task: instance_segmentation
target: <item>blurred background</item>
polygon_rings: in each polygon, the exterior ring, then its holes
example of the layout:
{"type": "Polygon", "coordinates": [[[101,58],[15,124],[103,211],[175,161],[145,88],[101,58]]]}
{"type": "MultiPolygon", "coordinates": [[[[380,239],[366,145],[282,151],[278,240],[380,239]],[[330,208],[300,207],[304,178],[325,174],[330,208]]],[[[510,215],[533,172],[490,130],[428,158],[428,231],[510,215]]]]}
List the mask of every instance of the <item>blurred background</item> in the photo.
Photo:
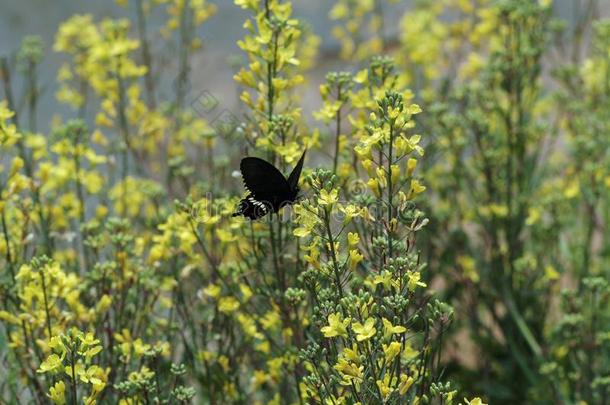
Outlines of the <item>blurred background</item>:
{"type": "MultiPolygon", "coordinates": [[[[221,101],[224,108],[236,108],[238,99],[237,86],[233,79],[235,70],[228,68],[241,57],[236,43],[244,34],[242,23],[247,14],[229,0],[218,0],[213,2],[217,7],[217,12],[197,34],[203,41],[203,49],[194,55],[193,64],[191,97],[195,98],[204,91],[208,91],[221,101]]],[[[46,50],[50,51],[59,24],[75,14],[92,14],[97,22],[102,18],[133,17],[134,9],[119,7],[114,1],[38,0],[0,0],[0,56],[15,55],[23,38],[29,35],[39,35],[43,40],[46,50]]],[[[326,0],[297,0],[293,2],[295,17],[310,25],[313,32],[321,39],[319,61],[311,73],[309,91],[305,95],[304,105],[311,106],[319,101],[318,87],[327,72],[336,68],[346,69],[345,61],[340,61],[338,57],[340,45],[331,33],[333,21],[327,17],[331,7],[334,3],[326,0]]],[[[69,110],[55,101],[54,95],[57,89],[56,72],[65,56],[54,52],[45,52],[41,64],[46,70],[39,72],[43,92],[40,105],[39,118],[41,124],[48,123],[54,114],[62,115],[69,110]]],[[[578,0],[555,0],[553,6],[555,16],[564,20],[572,27],[580,14],[585,12],[585,2],[578,0]]],[[[414,4],[414,0],[402,0],[384,10],[387,38],[396,37],[398,22],[404,11],[414,4]]],[[[172,49],[159,49],[158,45],[165,41],[156,41],[152,38],[152,54],[167,54],[166,71],[175,70],[172,49]]],[[[598,7],[599,17],[610,16],[610,1],[600,1],[598,7]]],[[[161,24],[163,15],[152,15],[151,21],[161,24]]],[[[167,93],[171,93],[171,83],[165,83],[167,93]]],[[[151,26],[150,33],[158,32],[158,27],[151,26]]]]}

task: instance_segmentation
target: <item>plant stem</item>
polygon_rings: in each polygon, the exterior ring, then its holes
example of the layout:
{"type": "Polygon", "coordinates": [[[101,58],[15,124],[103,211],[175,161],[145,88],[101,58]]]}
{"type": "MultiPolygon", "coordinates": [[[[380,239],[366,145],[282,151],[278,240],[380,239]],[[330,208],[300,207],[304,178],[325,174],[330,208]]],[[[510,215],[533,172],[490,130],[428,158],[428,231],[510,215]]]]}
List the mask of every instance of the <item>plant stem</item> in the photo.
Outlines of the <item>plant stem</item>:
{"type": "MultiPolygon", "coordinates": [[[[341,108],[340,106],[336,114],[336,122],[335,145],[335,149],[333,165],[333,173],[337,174],[336,173],[338,165],[339,156],[340,150],[340,144],[341,122],[341,108]]],[[[341,103],[341,85],[338,85],[337,93],[337,100],[341,103]]]]}
{"type": "Polygon", "coordinates": [[[335,249],[334,239],[332,235],[332,232],[330,224],[330,219],[329,210],[325,209],[324,212],[324,220],[328,241],[330,251],[331,255],[331,259],[333,264],[333,270],[335,278],[335,282],[341,299],[343,298],[343,294],[340,275],[340,271],[335,249]]]}
{"type": "Polygon", "coordinates": [[[85,211],[86,209],[83,188],[81,182],[81,165],[80,156],[78,152],[80,141],[81,130],[77,129],[76,139],[74,147],[75,149],[74,153],[75,177],[75,185],[77,196],[79,203],[79,226],[77,231],[79,236],[80,243],[79,245],[81,256],[81,274],[83,274],[84,270],[88,269],[89,263],[88,253],[85,244],[85,236],[82,230],[82,226],[86,223],[86,216],[85,211]]]}
{"type": "Polygon", "coordinates": [[[47,332],[50,340],[52,336],[51,325],[49,308],[48,299],[46,286],[46,282],[44,274],[44,266],[39,270],[40,272],[41,280],[42,284],[43,296],[45,309],[46,319],[47,332]]]}
{"type": "Polygon", "coordinates": [[[14,286],[16,282],[14,266],[11,249],[10,243],[10,239],[8,233],[5,210],[2,208],[1,215],[2,227],[4,240],[6,245],[6,261],[8,265],[10,274],[11,274],[11,279],[14,286]]]}
{"type": "Polygon", "coordinates": [[[118,91],[118,102],[119,126],[123,141],[123,149],[121,150],[122,162],[122,171],[121,175],[122,187],[122,193],[121,200],[123,208],[123,215],[127,215],[127,178],[129,170],[129,151],[130,149],[129,128],[127,120],[126,111],[125,89],[123,79],[121,75],[122,62],[120,56],[117,59],[117,67],[116,76],[118,91]]]}
{"type": "Polygon", "coordinates": [[[387,169],[388,183],[388,212],[386,230],[387,234],[388,252],[388,256],[389,258],[393,257],[391,223],[393,215],[393,192],[392,175],[391,170],[393,162],[393,150],[394,128],[394,124],[392,121],[390,125],[389,144],[387,169]]]}
{"type": "Polygon", "coordinates": [[[149,42],[147,37],[146,18],[142,0],[135,0],[136,14],[136,21],[139,40],[141,44],[142,58],[143,63],[146,68],[144,78],[146,93],[147,105],[149,109],[156,109],[155,92],[155,87],[152,70],[152,59],[150,51],[149,42]]]}
{"type": "Polygon", "coordinates": [[[76,366],[75,357],[74,347],[72,347],[70,353],[71,351],[71,379],[72,385],[71,383],[72,397],[72,405],[77,405],[78,401],[77,400],[77,389],[76,385],[75,366],[76,366]]]}
{"type": "Polygon", "coordinates": [[[38,92],[37,85],[36,64],[33,60],[29,60],[27,69],[28,83],[28,107],[29,129],[31,133],[35,133],[37,129],[37,122],[36,118],[37,114],[37,100],[38,92]]]}

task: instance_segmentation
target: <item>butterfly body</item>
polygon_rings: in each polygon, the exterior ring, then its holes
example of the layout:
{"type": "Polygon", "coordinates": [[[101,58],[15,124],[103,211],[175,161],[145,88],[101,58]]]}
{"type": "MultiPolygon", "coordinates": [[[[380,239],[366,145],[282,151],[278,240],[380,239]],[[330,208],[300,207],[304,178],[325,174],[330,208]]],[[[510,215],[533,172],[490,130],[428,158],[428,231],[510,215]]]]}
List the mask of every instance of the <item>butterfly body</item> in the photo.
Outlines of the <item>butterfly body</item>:
{"type": "Polygon", "coordinates": [[[252,220],[258,219],[270,213],[276,213],[284,206],[294,203],[297,199],[300,190],[298,184],[305,156],[305,151],[288,178],[285,178],[283,174],[274,166],[270,163],[262,159],[254,157],[247,157],[243,159],[240,164],[240,169],[245,187],[248,192],[247,196],[241,200],[236,211],[232,216],[237,216],[241,215],[252,220]]]}

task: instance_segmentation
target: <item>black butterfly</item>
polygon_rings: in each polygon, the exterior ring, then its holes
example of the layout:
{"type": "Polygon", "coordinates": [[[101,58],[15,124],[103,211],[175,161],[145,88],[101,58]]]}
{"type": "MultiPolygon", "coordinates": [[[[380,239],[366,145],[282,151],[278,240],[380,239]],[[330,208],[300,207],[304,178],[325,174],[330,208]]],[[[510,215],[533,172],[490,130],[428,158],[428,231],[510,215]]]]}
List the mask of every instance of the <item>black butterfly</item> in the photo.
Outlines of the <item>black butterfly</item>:
{"type": "Polygon", "coordinates": [[[243,158],[240,164],[240,169],[245,187],[249,194],[242,200],[233,216],[237,216],[242,215],[247,218],[254,220],[262,217],[270,212],[277,213],[283,206],[294,203],[296,201],[299,191],[298,183],[302,169],[306,150],[299,160],[287,179],[284,176],[277,168],[270,163],[262,159],[254,157],[249,157],[243,158]]]}

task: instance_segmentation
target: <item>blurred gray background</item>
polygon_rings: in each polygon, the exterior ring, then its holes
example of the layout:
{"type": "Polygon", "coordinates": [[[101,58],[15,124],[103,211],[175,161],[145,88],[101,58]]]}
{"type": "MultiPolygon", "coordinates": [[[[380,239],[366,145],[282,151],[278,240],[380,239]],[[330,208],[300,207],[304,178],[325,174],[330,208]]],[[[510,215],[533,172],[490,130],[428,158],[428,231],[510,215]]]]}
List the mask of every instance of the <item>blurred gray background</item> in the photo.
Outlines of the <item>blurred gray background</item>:
{"type": "MultiPolygon", "coordinates": [[[[45,46],[45,53],[40,74],[40,83],[43,88],[38,119],[40,124],[39,128],[43,131],[54,114],[65,115],[69,110],[55,101],[56,82],[55,75],[64,57],[51,51],[56,30],[60,23],[75,14],[92,13],[97,20],[107,17],[125,17],[134,18],[133,2],[125,9],[117,6],[113,0],[0,0],[0,55],[14,55],[24,37],[32,34],[41,36],[45,46]]],[[[216,97],[224,108],[232,109],[236,107],[237,93],[233,79],[234,69],[230,68],[230,60],[242,55],[235,42],[244,35],[242,24],[247,14],[235,5],[232,0],[211,0],[218,6],[217,13],[197,32],[204,44],[204,50],[198,53],[193,60],[192,92],[198,94],[207,90],[216,97]]],[[[317,104],[318,85],[323,79],[325,72],[339,66],[348,67],[334,58],[339,46],[330,33],[333,23],[327,16],[333,1],[325,0],[293,0],[294,15],[311,26],[312,30],[322,39],[321,50],[323,57],[312,75],[309,87],[304,96],[306,104],[317,104]]],[[[554,14],[572,24],[587,0],[554,0],[554,14]]],[[[392,34],[401,14],[388,9],[386,13],[388,32],[392,34]]],[[[610,0],[598,0],[600,15],[606,17],[610,16],[610,0]]],[[[158,31],[161,20],[160,16],[154,16],[148,31],[158,31]]],[[[171,56],[171,49],[158,49],[160,41],[152,42],[153,53],[168,51],[171,56]]],[[[394,7],[407,8],[414,0],[404,0],[394,7]]],[[[20,83],[16,81],[14,92],[20,94],[20,83]]],[[[164,95],[160,94],[159,99],[163,99],[164,95]]]]}

